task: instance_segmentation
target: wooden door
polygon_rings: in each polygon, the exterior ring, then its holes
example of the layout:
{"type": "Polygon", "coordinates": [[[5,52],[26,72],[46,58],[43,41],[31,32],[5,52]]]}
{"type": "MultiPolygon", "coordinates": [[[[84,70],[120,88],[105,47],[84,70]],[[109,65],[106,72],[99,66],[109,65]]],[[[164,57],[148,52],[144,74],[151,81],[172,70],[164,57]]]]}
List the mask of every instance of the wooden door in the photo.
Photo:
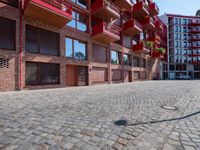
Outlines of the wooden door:
{"type": "Polygon", "coordinates": [[[66,68],[66,78],[67,86],[76,86],[77,84],[77,67],[72,65],[67,65],[66,68]]]}

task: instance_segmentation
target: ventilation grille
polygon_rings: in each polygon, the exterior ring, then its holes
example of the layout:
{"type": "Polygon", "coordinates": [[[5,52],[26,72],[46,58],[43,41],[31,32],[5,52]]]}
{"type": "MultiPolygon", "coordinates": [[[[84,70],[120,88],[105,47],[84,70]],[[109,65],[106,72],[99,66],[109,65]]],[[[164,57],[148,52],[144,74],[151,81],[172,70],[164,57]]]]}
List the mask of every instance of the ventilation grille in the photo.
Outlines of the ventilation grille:
{"type": "Polygon", "coordinates": [[[0,59],[0,69],[5,68],[9,68],[9,59],[1,58],[0,59]]]}

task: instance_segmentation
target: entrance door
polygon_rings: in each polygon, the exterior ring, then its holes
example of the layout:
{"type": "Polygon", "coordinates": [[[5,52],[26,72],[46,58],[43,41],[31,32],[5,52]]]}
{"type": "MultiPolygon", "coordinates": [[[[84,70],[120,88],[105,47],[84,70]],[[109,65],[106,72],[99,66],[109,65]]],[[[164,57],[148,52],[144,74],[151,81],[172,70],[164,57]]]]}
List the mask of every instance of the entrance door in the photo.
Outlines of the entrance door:
{"type": "Polygon", "coordinates": [[[66,78],[67,86],[77,86],[77,67],[72,65],[67,65],[66,68],[66,78]]]}

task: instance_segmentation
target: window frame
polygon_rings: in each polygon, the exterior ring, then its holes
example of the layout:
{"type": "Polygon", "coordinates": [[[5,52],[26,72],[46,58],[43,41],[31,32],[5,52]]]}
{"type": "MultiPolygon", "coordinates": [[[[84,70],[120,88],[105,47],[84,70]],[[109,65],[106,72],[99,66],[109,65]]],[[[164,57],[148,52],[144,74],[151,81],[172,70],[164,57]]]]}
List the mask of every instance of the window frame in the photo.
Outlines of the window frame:
{"type": "MultiPolygon", "coordinates": [[[[14,43],[13,48],[4,48],[0,46],[0,49],[14,51],[16,51],[16,21],[6,18],[2,17],[0,17],[0,19],[2,19],[3,20],[11,23],[12,22],[14,26],[12,35],[13,37],[12,36],[13,40],[13,45],[14,43]]],[[[10,32],[10,31],[9,30],[9,32],[10,32]]]]}
{"type": "Polygon", "coordinates": [[[86,61],[88,60],[88,43],[84,41],[73,38],[67,37],[65,37],[65,57],[69,59],[79,60],[86,61]],[[85,59],[81,59],[75,58],[75,54],[74,56],[75,52],[75,47],[74,42],[75,40],[79,42],[80,43],[84,43],[85,45],[85,49],[86,47],[85,52],[85,59]],[[66,40],[67,38],[71,40],[72,40],[72,57],[68,56],[66,56],[67,49],[66,48],[66,40]]]}
{"type": "Polygon", "coordinates": [[[72,13],[72,19],[69,23],[65,24],[68,26],[66,27],[70,27],[79,31],[88,33],[89,31],[89,16],[86,14],[80,12],[76,10],[73,10],[72,13]],[[83,31],[78,28],[78,22],[80,22],[78,19],[78,15],[82,15],[86,17],[86,25],[85,23],[86,27],[86,31],[83,31]],[[75,21],[75,27],[68,25],[71,21],[75,21]],[[75,13],[75,17],[73,19],[73,13],[75,13]]]}
{"type": "Polygon", "coordinates": [[[26,25],[26,29],[25,38],[26,36],[25,45],[25,51],[29,53],[40,54],[42,55],[55,56],[59,57],[61,52],[60,51],[60,37],[59,33],[50,31],[48,30],[43,29],[29,25],[26,25]],[[58,44],[57,47],[58,45],[57,49],[58,47],[57,51],[57,55],[42,53],[41,52],[41,47],[40,49],[41,45],[41,31],[43,31],[51,33],[57,34],[57,39],[56,39],[58,44]],[[37,31],[37,52],[31,52],[31,51],[27,49],[26,45],[27,43],[26,44],[27,40],[27,30],[28,28],[33,30],[37,31]]]}
{"type": "MultiPolygon", "coordinates": [[[[25,65],[25,67],[27,70],[27,66],[26,65],[29,64],[36,64],[37,68],[36,77],[36,79],[38,82],[34,84],[35,83],[30,84],[32,83],[27,83],[27,82],[25,79],[25,85],[30,86],[45,85],[56,85],[61,84],[60,81],[60,64],[54,63],[46,63],[36,62],[26,61],[25,65]],[[41,64],[45,64],[58,65],[58,82],[56,83],[48,83],[46,84],[41,82],[41,64]]],[[[25,74],[25,78],[26,78],[26,74],[25,74]]],[[[26,71],[24,72],[26,73],[26,71]]]]}

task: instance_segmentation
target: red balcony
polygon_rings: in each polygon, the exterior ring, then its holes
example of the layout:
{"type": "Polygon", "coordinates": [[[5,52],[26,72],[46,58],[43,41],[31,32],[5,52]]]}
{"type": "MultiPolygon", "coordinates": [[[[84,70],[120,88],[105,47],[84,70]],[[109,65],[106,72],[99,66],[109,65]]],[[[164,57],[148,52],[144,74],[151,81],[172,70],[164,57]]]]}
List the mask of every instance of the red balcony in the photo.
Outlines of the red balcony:
{"type": "Polygon", "coordinates": [[[150,37],[149,36],[148,41],[151,41],[157,43],[155,44],[160,44],[162,41],[161,37],[157,35],[156,35],[152,37],[150,37]]]}
{"type": "Polygon", "coordinates": [[[132,12],[134,17],[139,20],[142,21],[145,17],[149,15],[149,12],[148,5],[142,1],[140,2],[139,2],[133,5],[133,11],[132,12]]]}
{"type": "Polygon", "coordinates": [[[127,35],[133,36],[138,34],[142,32],[142,26],[137,20],[133,19],[131,20],[130,20],[126,22],[125,22],[123,27],[124,33],[129,34],[127,35]]]}
{"type": "Polygon", "coordinates": [[[133,48],[132,46],[134,52],[139,53],[150,53],[150,49],[146,47],[144,42],[141,42],[141,43],[134,45],[133,44],[133,48]]]}
{"type": "Polygon", "coordinates": [[[155,58],[164,59],[164,55],[162,53],[154,51],[152,54],[152,57],[155,58]]]}
{"type": "Polygon", "coordinates": [[[200,56],[200,54],[194,53],[192,54],[188,54],[189,57],[195,57],[200,56]]]}
{"type": "Polygon", "coordinates": [[[142,22],[143,28],[143,30],[155,30],[155,23],[152,17],[147,16],[142,22]]]}
{"type": "Polygon", "coordinates": [[[67,22],[71,21],[72,17],[72,7],[66,2],[61,1],[63,0],[25,0],[23,8],[24,8],[24,14],[25,16],[33,18],[55,26],[60,27],[64,26],[67,22]]]}
{"type": "Polygon", "coordinates": [[[112,19],[114,20],[119,18],[120,16],[120,11],[118,7],[111,2],[107,0],[95,0],[91,7],[92,11],[91,10],[92,16],[93,16],[100,19],[108,22],[109,21],[112,19]]]}
{"type": "Polygon", "coordinates": [[[158,31],[163,31],[164,29],[162,23],[160,21],[156,21],[155,24],[155,30],[158,31]]]}
{"type": "Polygon", "coordinates": [[[126,10],[130,10],[132,7],[132,3],[128,0],[114,0],[113,3],[121,9],[124,10],[125,9],[126,10]]]}
{"type": "Polygon", "coordinates": [[[96,40],[100,41],[104,43],[108,43],[118,41],[120,40],[120,30],[116,27],[113,25],[108,25],[107,23],[103,22],[102,22],[98,24],[94,26],[93,25],[92,32],[92,38],[96,40]]]}
{"type": "Polygon", "coordinates": [[[157,5],[155,4],[157,3],[153,3],[149,4],[149,10],[150,16],[154,16],[159,14],[159,9],[157,5]]]}
{"type": "Polygon", "coordinates": [[[187,25],[191,26],[200,26],[200,22],[192,22],[187,25]]]}
{"type": "Polygon", "coordinates": [[[200,37],[198,37],[192,36],[190,39],[190,41],[200,41],[200,37]]]}
{"type": "Polygon", "coordinates": [[[194,29],[192,29],[188,32],[194,34],[199,34],[200,32],[200,30],[194,29]]]}
{"type": "Polygon", "coordinates": [[[200,47],[200,46],[196,45],[191,45],[193,46],[188,47],[188,49],[199,49],[200,47]]]}
{"type": "Polygon", "coordinates": [[[200,61],[196,60],[194,60],[190,63],[195,64],[200,64],[200,61]]]}

